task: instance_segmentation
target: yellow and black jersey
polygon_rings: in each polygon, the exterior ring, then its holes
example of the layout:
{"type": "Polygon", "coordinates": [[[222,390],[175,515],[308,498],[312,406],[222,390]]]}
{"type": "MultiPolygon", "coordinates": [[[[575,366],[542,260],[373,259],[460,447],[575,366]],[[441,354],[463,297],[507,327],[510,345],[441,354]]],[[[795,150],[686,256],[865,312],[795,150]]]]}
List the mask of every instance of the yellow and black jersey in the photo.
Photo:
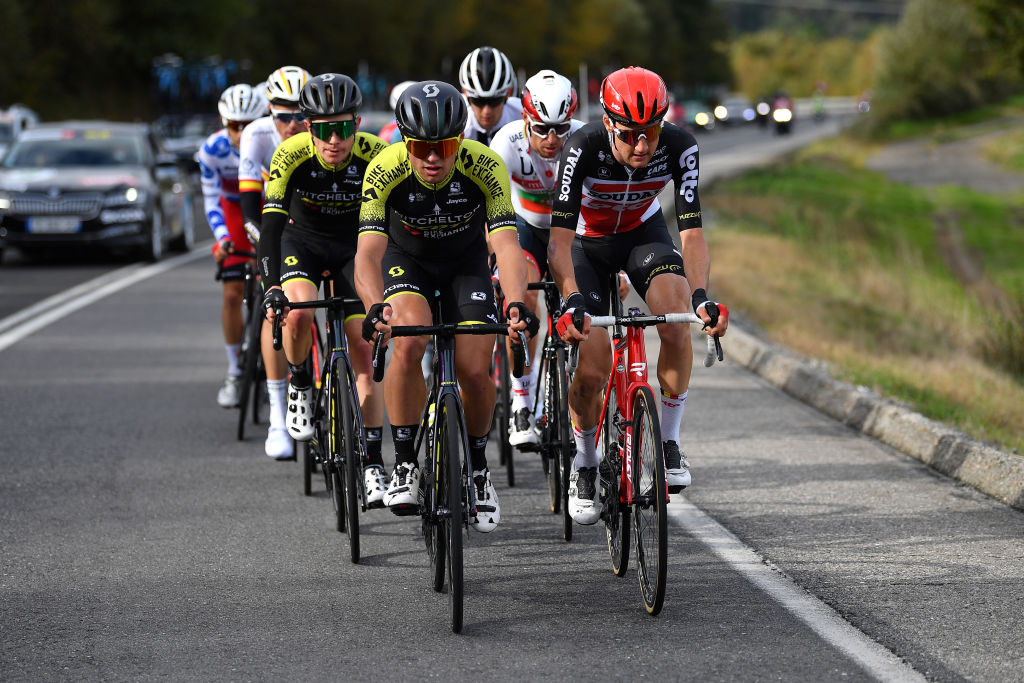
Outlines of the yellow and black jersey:
{"type": "Polygon", "coordinates": [[[476,141],[464,140],[460,146],[454,168],[443,181],[436,184],[424,182],[412,170],[404,143],[395,143],[379,155],[367,170],[362,184],[363,202],[359,216],[359,233],[377,233],[385,236],[411,256],[429,260],[449,259],[479,248],[486,258],[485,225],[487,233],[516,228],[515,216],[510,197],[509,177],[502,159],[488,147],[476,141]]]}
{"type": "Polygon", "coordinates": [[[304,132],[287,139],[278,146],[272,157],[264,204],[260,246],[261,272],[268,286],[278,284],[280,269],[280,237],[286,225],[290,233],[300,234],[305,232],[342,241],[355,249],[363,177],[366,169],[387,144],[375,135],[363,132],[356,132],[351,153],[345,163],[335,167],[325,164],[316,152],[310,133],[304,132]]]}

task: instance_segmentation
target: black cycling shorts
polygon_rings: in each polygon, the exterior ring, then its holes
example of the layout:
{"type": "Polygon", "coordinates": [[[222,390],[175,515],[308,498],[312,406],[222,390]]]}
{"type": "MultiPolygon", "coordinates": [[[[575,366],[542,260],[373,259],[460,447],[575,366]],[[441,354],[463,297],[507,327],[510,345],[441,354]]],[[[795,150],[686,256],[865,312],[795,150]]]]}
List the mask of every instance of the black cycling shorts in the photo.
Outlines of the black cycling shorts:
{"type": "Polygon", "coordinates": [[[516,219],[517,233],[520,245],[528,262],[538,271],[541,280],[547,279],[549,271],[547,253],[550,231],[541,229],[525,221],[521,216],[517,215],[516,219]]]}
{"type": "Polygon", "coordinates": [[[644,299],[654,277],[668,273],[684,276],[682,257],[671,239],[662,213],[658,212],[636,229],[622,233],[596,237],[582,237],[577,235],[572,245],[572,257],[577,286],[587,301],[587,311],[592,315],[608,315],[610,306],[609,291],[610,277],[621,270],[625,271],[638,295],[644,299]]]}
{"type": "Polygon", "coordinates": [[[477,253],[442,261],[429,261],[412,257],[390,240],[382,261],[385,303],[399,294],[412,293],[421,296],[430,302],[436,290],[440,295],[441,319],[436,322],[450,323],[474,322],[478,323],[499,322],[491,276],[486,253],[477,253]]]}
{"type": "Polygon", "coordinates": [[[245,281],[245,274],[244,263],[234,263],[219,269],[218,277],[222,282],[245,281]]]}
{"type": "MultiPolygon", "coordinates": [[[[334,296],[357,298],[353,277],[355,249],[350,245],[327,236],[314,233],[286,229],[281,238],[281,251],[282,259],[280,280],[283,285],[290,280],[307,280],[319,289],[326,279],[334,279],[334,296]]],[[[365,309],[360,302],[345,305],[344,313],[345,319],[365,315],[365,309]]],[[[324,296],[328,296],[330,290],[325,286],[324,296]]]]}

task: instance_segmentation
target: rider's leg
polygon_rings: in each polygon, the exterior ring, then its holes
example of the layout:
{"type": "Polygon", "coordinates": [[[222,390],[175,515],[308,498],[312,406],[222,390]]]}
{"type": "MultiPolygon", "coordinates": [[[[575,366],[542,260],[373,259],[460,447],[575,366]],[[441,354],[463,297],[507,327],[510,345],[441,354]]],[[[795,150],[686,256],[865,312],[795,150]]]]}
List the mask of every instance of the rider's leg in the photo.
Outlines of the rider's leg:
{"type": "MultiPolygon", "coordinates": [[[[296,440],[305,441],[313,436],[312,410],[312,385],[315,380],[305,366],[305,362],[309,355],[312,343],[311,326],[314,318],[312,309],[293,309],[289,313],[282,328],[282,343],[291,375],[288,392],[287,422],[289,431],[296,440]]],[[[281,283],[289,301],[300,302],[315,300],[318,296],[318,286],[309,280],[304,278],[294,278],[281,283]]]]}
{"type": "Polygon", "coordinates": [[[470,520],[475,529],[486,533],[492,531],[500,522],[500,505],[488,471],[485,451],[496,399],[488,368],[495,338],[491,336],[463,336],[457,337],[455,354],[456,373],[461,388],[474,484],[476,489],[476,513],[470,520]]]}
{"type": "Polygon", "coordinates": [[[242,372],[238,363],[238,359],[243,331],[242,305],[244,296],[244,282],[240,280],[223,281],[222,314],[222,325],[228,366],[224,384],[218,393],[218,404],[227,408],[236,406],[238,401],[238,379],[242,372]]]}
{"type": "MultiPolygon", "coordinates": [[[[538,438],[534,430],[533,403],[531,396],[534,377],[532,360],[535,356],[539,334],[528,340],[528,352],[532,367],[525,369],[521,377],[510,376],[511,392],[511,409],[512,415],[508,416],[509,422],[509,442],[515,446],[537,442],[538,438]]],[[[534,256],[524,249],[528,263],[528,282],[538,282],[541,278],[534,256]]],[[[538,302],[539,300],[538,291],[527,290],[524,302],[535,314],[539,314],[538,302]]],[[[509,360],[513,357],[511,338],[505,338],[509,360]]]]}
{"type": "Polygon", "coordinates": [[[260,342],[266,375],[266,383],[269,401],[269,417],[268,434],[265,443],[265,451],[268,456],[276,458],[285,458],[291,455],[293,447],[291,437],[288,433],[286,425],[287,383],[288,369],[283,350],[273,349],[272,326],[269,320],[263,319],[260,342]]]}

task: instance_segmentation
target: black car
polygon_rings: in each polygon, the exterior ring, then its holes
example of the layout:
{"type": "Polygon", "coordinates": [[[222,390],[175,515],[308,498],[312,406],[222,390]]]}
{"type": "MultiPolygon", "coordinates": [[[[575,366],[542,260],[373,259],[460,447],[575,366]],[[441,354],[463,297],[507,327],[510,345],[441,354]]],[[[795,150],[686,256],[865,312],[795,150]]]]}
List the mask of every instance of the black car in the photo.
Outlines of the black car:
{"type": "Polygon", "coordinates": [[[101,245],[115,249],[127,249],[149,260],[159,260],[168,247],[183,251],[190,249],[195,239],[194,192],[187,170],[175,156],[164,151],[147,124],[74,121],[41,124],[22,133],[0,163],[0,251],[9,244],[28,252],[55,245],[101,245]]]}

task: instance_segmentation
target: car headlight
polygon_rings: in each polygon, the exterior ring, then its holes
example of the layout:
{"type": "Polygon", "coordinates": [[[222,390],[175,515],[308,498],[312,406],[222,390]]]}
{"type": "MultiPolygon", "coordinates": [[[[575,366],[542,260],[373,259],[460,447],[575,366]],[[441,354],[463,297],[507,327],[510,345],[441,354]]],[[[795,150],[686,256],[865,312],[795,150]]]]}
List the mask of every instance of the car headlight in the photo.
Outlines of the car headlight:
{"type": "Polygon", "coordinates": [[[720,120],[725,121],[728,117],[728,110],[724,105],[719,105],[714,108],[713,112],[715,117],[720,120]]]}
{"type": "Polygon", "coordinates": [[[710,118],[706,112],[699,112],[694,116],[694,121],[697,125],[701,126],[705,126],[710,122],[710,118]]]}
{"type": "Polygon", "coordinates": [[[770,111],[770,105],[764,102],[757,103],[756,109],[758,114],[763,116],[767,116],[770,111]]]}
{"type": "Polygon", "coordinates": [[[785,123],[791,121],[792,117],[792,111],[787,108],[776,109],[773,113],[773,117],[776,122],[781,123],[785,123]]]}
{"type": "Polygon", "coordinates": [[[129,204],[136,204],[144,202],[146,198],[146,191],[135,187],[128,187],[110,192],[104,197],[104,206],[113,206],[129,204]]]}

